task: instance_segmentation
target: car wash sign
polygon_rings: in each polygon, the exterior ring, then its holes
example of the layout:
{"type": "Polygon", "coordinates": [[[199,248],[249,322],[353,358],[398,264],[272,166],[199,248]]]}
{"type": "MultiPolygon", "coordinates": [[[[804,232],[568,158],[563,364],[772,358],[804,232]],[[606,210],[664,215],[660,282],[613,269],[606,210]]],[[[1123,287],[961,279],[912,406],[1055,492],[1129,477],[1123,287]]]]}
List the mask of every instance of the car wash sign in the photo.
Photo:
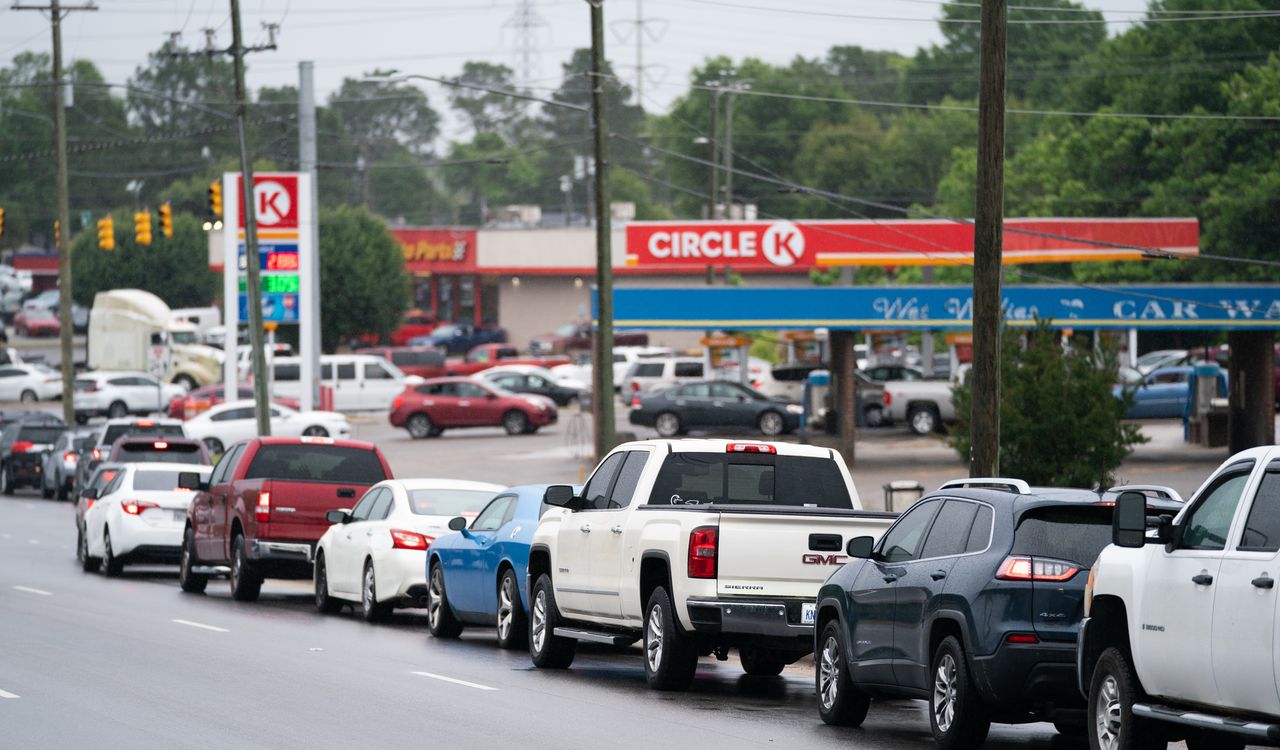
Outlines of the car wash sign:
{"type": "MultiPolygon", "coordinates": [[[[676,270],[717,264],[758,270],[795,271],[824,266],[859,265],[895,266],[906,265],[971,265],[973,260],[973,223],[948,220],[891,220],[835,221],[797,221],[634,222],[627,224],[625,266],[676,270]]],[[[1193,218],[1005,219],[1003,242],[1003,261],[1010,264],[1134,260],[1197,255],[1199,246],[1198,221],[1193,218]]]]}

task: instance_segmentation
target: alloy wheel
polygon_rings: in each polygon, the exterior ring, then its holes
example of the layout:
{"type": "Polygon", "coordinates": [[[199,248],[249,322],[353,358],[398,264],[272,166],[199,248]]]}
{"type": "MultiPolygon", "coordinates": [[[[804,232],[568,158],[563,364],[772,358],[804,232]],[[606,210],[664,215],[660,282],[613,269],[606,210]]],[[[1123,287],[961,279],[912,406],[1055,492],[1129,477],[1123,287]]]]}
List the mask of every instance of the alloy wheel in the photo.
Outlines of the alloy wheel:
{"type": "Polygon", "coordinates": [[[1119,736],[1121,729],[1121,706],[1119,698],[1119,688],[1114,675],[1107,674],[1100,687],[1099,694],[1095,702],[1095,718],[1096,730],[1099,746],[1105,750],[1114,750],[1119,747],[1119,736]]]}
{"type": "Polygon", "coordinates": [[[655,604],[650,611],[647,624],[647,631],[645,641],[647,662],[651,672],[657,672],[661,666],[663,651],[662,639],[663,635],[662,614],[661,606],[655,604]]]}
{"type": "Polygon", "coordinates": [[[505,642],[510,634],[514,617],[514,598],[512,589],[514,588],[514,579],[508,576],[504,576],[499,592],[498,613],[498,635],[505,642]]]}
{"type": "Polygon", "coordinates": [[[536,593],[532,609],[532,632],[533,650],[540,653],[545,645],[546,637],[546,597],[545,590],[540,590],[536,593]]]}
{"type": "Polygon", "coordinates": [[[362,593],[362,605],[366,614],[370,612],[376,605],[376,595],[374,575],[374,570],[372,565],[368,565],[365,569],[363,580],[362,593]]]}
{"type": "Polygon", "coordinates": [[[658,416],[655,422],[655,429],[662,437],[670,437],[676,435],[679,431],[680,424],[679,419],[676,415],[669,413],[665,413],[658,416]]]}
{"type": "Polygon", "coordinates": [[[940,731],[944,733],[950,729],[954,721],[955,714],[957,670],[956,663],[952,654],[948,653],[943,655],[936,671],[933,692],[933,709],[935,721],[940,731]]]}
{"type": "Polygon", "coordinates": [[[428,618],[432,628],[439,629],[442,614],[443,578],[441,569],[437,566],[431,571],[428,608],[428,618]]]}
{"type": "Polygon", "coordinates": [[[840,660],[840,649],[836,638],[832,636],[824,643],[820,658],[819,674],[820,697],[824,709],[829,710],[835,705],[838,695],[840,660]]]}
{"type": "Polygon", "coordinates": [[[768,412],[760,418],[760,427],[763,434],[771,436],[780,434],[783,430],[783,421],[781,416],[773,412],[768,412]]]}

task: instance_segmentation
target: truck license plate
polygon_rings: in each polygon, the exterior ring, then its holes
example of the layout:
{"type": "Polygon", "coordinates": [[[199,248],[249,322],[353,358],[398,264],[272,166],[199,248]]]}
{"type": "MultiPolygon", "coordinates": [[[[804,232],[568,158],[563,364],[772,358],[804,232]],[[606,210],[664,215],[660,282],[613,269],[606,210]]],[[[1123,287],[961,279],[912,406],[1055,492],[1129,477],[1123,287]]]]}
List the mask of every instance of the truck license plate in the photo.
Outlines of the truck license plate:
{"type": "Polygon", "coordinates": [[[816,603],[807,602],[802,604],[801,619],[801,624],[806,625],[811,625],[816,623],[816,603]]]}

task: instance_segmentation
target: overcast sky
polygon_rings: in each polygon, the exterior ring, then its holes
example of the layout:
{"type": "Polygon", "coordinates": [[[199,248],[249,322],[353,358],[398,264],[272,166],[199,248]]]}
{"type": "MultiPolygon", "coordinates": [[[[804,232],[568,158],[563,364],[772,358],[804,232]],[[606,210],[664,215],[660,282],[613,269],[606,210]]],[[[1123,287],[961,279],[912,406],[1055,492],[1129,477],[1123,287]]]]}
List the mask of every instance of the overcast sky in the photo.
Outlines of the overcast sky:
{"type": "MultiPolygon", "coordinates": [[[[726,53],[736,59],[751,56],[782,64],[799,55],[817,57],[833,45],[848,44],[907,53],[942,40],[936,22],[941,4],[932,0],[605,0],[606,53],[622,75],[635,79],[635,21],[640,7],[645,21],[646,110],[663,110],[685,87],[690,69],[709,56],[726,53]]],[[[313,60],[321,100],[344,79],[379,67],[438,76],[457,74],[465,60],[485,60],[520,67],[517,52],[521,34],[514,24],[520,0],[367,0],[367,6],[345,0],[242,0],[246,38],[251,43],[264,43],[263,22],[281,22],[278,51],[253,54],[248,71],[250,88],[297,83],[297,62],[313,60]]],[[[180,32],[188,47],[204,46],[203,28],[215,28],[219,47],[230,42],[228,0],[98,0],[98,12],[73,13],[64,24],[65,57],[93,59],[109,82],[122,84],[170,32],[180,32]]],[[[539,24],[530,30],[534,51],[532,87],[555,88],[562,65],[574,48],[590,45],[589,12],[586,0],[531,0],[539,24]]],[[[0,59],[6,62],[21,50],[49,51],[49,22],[38,12],[10,10],[6,1],[0,13],[0,59]]],[[[1146,0],[1101,0],[1110,20],[1129,19],[1146,7],[1146,0]]],[[[435,107],[445,109],[445,101],[437,87],[424,85],[435,107]]],[[[1109,24],[1112,34],[1127,26],[1109,24]]]]}

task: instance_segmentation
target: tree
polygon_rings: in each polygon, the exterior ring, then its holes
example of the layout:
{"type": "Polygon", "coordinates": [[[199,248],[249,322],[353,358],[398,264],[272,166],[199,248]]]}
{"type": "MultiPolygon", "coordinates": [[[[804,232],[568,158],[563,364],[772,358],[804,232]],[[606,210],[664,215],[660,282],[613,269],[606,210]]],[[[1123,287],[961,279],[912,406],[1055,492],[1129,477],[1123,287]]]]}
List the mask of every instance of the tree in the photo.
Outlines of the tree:
{"type": "Polygon", "coordinates": [[[153,213],[153,243],[148,246],[139,246],[134,241],[133,211],[117,211],[112,214],[115,230],[116,248],[112,251],[99,250],[96,231],[82,231],[73,242],[71,251],[75,270],[73,277],[73,299],[82,305],[91,306],[97,292],[120,288],[136,288],[154,293],[172,307],[207,306],[213,302],[219,291],[219,275],[208,269],[208,241],[201,219],[186,213],[174,213],[174,237],[165,240],[158,229],[157,216],[153,213]]]}
{"type": "MultiPolygon", "coordinates": [[[[459,87],[448,88],[448,94],[451,106],[468,120],[475,136],[485,133],[498,133],[509,142],[515,140],[527,126],[527,101],[500,94],[459,87]]],[[[463,64],[462,74],[456,79],[463,83],[505,91],[515,91],[514,72],[509,66],[479,61],[469,61],[463,64]]]]}
{"type": "MultiPolygon", "coordinates": [[[[1003,338],[1002,356],[1000,462],[1002,473],[1023,479],[1031,485],[1065,487],[1108,487],[1112,475],[1135,445],[1147,442],[1137,426],[1122,422],[1131,397],[1115,398],[1113,388],[1118,379],[1118,361],[1115,346],[1106,343],[1096,354],[1087,342],[1077,342],[1064,352],[1059,333],[1046,320],[1038,320],[1033,328],[1022,330],[1006,328],[1003,338]]],[[[969,459],[971,444],[969,417],[972,403],[970,387],[966,382],[952,389],[958,420],[952,434],[952,443],[963,461],[969,459]]]]}
{"type": "Polygon", "coordinates": [[[397,326],[409,305],[410,281],[405,272],[402,249],[383,224],[366,209],[354,207],[339,207],[332,209],[322,209],[319,218],[319,241],[322,331],[324,349],[332,350],[342,343],[362,334],[373,333],[384,339],[397,326]]]}

